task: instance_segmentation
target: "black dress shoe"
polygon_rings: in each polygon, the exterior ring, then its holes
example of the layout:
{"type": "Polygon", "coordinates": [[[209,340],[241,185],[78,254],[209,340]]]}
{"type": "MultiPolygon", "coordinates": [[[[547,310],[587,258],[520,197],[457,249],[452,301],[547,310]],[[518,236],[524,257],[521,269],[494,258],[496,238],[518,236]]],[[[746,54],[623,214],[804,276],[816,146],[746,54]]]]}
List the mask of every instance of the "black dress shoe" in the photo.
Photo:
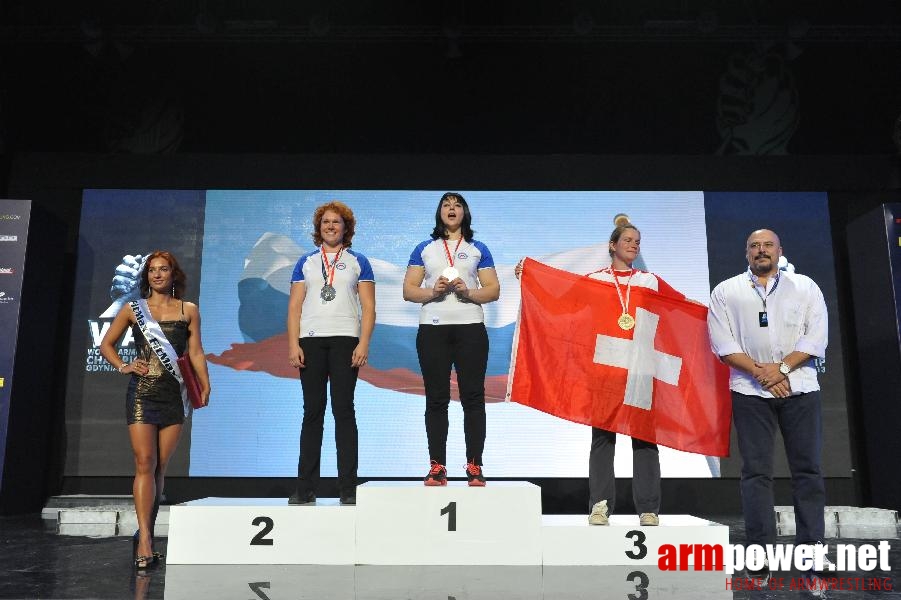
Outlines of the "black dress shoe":
{"type": "Polygon", "coordinates": [[[340,505],[356,505],[356,499],[355,495],[342,495],[340,498],[340,505]]]}
{"type": "Polygon", "coordinates": [[[296,492],[289,497],[288,502],[289,505],[311,505],[316,503],[316,495],[312,491],[308,491],[303,493],[296,492]]]}

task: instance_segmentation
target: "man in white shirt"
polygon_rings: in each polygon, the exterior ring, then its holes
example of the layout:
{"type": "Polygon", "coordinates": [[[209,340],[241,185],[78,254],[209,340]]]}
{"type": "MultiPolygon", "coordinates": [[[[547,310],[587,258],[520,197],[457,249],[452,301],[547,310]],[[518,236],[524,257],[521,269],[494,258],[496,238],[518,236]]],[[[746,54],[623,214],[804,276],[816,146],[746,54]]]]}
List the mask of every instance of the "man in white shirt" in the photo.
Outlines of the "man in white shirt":
{"type": "Polygon", "coordinates": [[[712,349],[730,368],[730,387],[732,391],[733,417],[742,458],[741,487],[742,505],[748,544],[770,544],[776,541],[773,487],[774,440],[777,428],[781,431],[791,474],[797,544],[817,543],[823,539],[825,492],[821,463],[822,433],[821,403],[814,357],[824,357],[827,343],[827,310],[821,290],[809,277],[779,270],[778,261],[782,254],[780,240],[773,231],[762,229],[753,232],[747,240],[746,251],[748,270],[719,284],[712,292],[708,321],[712,349]]]}

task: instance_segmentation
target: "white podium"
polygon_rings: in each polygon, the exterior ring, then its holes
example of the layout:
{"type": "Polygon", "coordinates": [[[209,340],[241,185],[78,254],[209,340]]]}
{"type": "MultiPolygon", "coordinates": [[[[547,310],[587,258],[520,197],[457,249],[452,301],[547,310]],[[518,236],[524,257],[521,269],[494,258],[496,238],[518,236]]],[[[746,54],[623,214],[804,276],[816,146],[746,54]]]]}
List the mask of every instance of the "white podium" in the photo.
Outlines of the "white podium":
{"type": "MultiPolygon", "coordinates": [[[[672,544],[679,552],[679,564],[693,573],[709,572],[712,547],[728,548],[728,526],[687,515],[661,515],[659,527],[640,527],[636,515],[612,515],[609,526],[589,526],[586,515],[542,515],[540,489],[529,482],[489,481],[487,487],[468,487],[466,482],[451,482],[448,486],[428,487],[418,482],[369,482],[357,488],[357,506],[341,506],[336,498],[321,499],[313,506],[291,506],[285,498],[206,498],[170,507],[167,559],[169,565],[364,565],[378,567],[414,566],[446,568],[472,566],[538,567],[615,566],[642,571],[657,569],[661,545],[672,544]]],[[[380,584],[390,585],[390,579],[378,579],[389,570],[360,571],[380,584]]]]}
{"type": "Polygon", "coordinates": [[[492,482],[484,487],[470,487],[464,482],[450,482],[447,486],[428,487],[419,482],[370,482],[357,487],[357,522],[356,526],[357,564],[382,565],[541,565],[541,509],[540,488],[528,482],[492,482]]]}
{"type": "MultiPolygon", "coordinates": [[[[546,515],[542,517],[543,565],[574,566],[638,565],[657,567],[660,545],[673,544],[677,549],[682,544],[721,544],[723,548],[727,547],[729,534],[727,526],[688,515],[673,515],[661,514],[659,527],[640,527],[638,515],[611,515],[609,526],[592,526],[587,524],[587,515],[546,515]]],[[[694,552],[688,558],[687,564],[693,567],[695,563],[694,552]]]]}
{"type": "Polygon", "coordinates": [[[319,499],[315,506],[289,506],[286,498],[206,498],[172,506],[170,510],[167,556],[167,564],[294,564],[353,565],[355,558],[355,506],[341,506],[335,498],[319,499]]]}

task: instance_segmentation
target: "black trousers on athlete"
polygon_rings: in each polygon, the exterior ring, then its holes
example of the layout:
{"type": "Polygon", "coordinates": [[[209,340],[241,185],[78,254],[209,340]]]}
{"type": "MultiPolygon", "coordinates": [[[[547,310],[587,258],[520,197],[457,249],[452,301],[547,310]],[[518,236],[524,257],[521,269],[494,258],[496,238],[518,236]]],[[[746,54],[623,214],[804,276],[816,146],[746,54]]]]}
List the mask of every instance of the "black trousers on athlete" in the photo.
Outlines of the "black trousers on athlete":
{"type": "Polygon", "coordinates": [[[335,438],[337,453],[338,485],[340,494],[353,494],[357,481],[358,455],[358,432],[355,418],[354,393],[359,368],[351,367],[352,352],[360,340],[355,337],[343,336],[300,338],[300,344],[304,354],[305,367],[300,372],[304,403],[303,419],[301,429],[297,492],[316,491],[320,476],[320,464],[325,412],[328,398],[327,387],[330,382],[331,406],[335,424],[335,438]]]}
{"type": "Polygon", "coordinates": [[[455,325],[433,325],[421,324],[418,330],[416,344],[426,395],[425,422],[430,458],[445,466],[448,429],[448,410],[450,399],[450,376],[452,367],[456,369],[457,380],[464,417],[464,430],[467,460],[481,466],[486,432],[485,395],[485,382],[489,345],[487,331],[483,323],[455,325]]]}

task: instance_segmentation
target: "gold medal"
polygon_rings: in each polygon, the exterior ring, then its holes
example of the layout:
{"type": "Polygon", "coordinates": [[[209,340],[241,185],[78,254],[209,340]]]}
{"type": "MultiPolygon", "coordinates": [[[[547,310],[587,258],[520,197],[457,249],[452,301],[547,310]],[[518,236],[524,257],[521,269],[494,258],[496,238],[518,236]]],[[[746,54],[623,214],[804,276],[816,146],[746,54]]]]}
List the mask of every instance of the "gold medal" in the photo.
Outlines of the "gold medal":
{"type": "Polygon", "coordinates": [[[636,271],[630,267],[630,271],[629,278],[626,285],[626,294],[624,300],[618,281],[618,276],[611,265],[609,272],[617,292],[618,297],[623,311],[617,320],[618,326],[622,329],[627,331],[633,329],[636,323],[635,319],[628,312],[630,300],[631,288],[631,280],[636,271]]]}

